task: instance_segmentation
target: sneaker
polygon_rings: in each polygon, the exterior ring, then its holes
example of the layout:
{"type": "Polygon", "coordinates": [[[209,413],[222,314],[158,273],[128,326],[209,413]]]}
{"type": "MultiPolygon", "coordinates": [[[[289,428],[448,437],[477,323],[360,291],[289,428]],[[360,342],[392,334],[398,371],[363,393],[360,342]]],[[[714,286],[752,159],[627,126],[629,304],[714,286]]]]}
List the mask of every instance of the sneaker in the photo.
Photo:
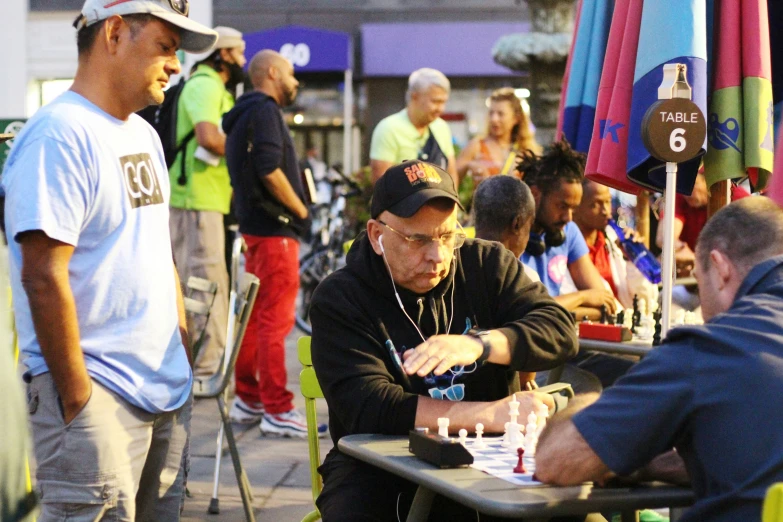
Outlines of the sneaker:
{"type": "MultiPolygon", "coordinates": [[[[289,437],[294,437],[307,438],[307,425],[305,416],[295,408],[287,412],[276,414],[265,413],[261,421],[260,430],[262,434],[274,434],[289,437]]],[[[325,436],[327,432],[327,425],[319,422],[317,430],[319,438],[325,436]]]]}
{"type": "Polygon", "coordinates": [[[254,424],[260,422],[265,411],[262,403],[247,403],[238,396],[235,396],[229,412],[229,417],[232,422],[242,424],[254,424]]]}

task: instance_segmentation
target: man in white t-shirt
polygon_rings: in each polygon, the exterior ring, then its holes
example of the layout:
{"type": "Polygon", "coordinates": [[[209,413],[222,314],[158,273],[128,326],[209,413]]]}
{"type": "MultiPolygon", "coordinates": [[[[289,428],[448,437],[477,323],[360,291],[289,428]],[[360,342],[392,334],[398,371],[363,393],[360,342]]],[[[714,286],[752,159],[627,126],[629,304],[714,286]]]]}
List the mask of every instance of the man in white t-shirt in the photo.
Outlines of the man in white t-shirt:
{"type": "Polygon", "coordinates": [[[103,519],[177,521],[183,489],[182,456],[190,421],[192,373],[187,349],[184,308],[172,256],[168,227],[169,182],[159,136],[134,112],[163,100],[163,90],[171,75],[181,72],[176,49],[197,52],[209,49],[217,37],[213,31],[187,18],[188,0],[128,0],[105,5],[105,0],[87,0],[76,22],[79,64],[72,88],[35,114],[18,136],[1,181],[6,193],[6,228],[10,251],[10,270],[20,348],[25,356],[28,403],[36,456],[36,481],[42,500],[41,521],[61,520],[77,512],[79,521],[103,519]]]}

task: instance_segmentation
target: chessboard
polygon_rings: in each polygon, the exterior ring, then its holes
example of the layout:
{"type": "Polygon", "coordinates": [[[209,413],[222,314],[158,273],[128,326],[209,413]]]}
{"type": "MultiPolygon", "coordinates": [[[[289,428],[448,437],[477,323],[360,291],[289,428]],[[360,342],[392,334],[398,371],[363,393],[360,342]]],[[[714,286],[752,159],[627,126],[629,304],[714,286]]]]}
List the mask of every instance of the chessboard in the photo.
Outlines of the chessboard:
{"type": "Polygon", "coordinates": [[[502,437],[486,437],[482,439],[487,447],[480,449],[474,448],[471,440],[466,441],[466,447],[474,458],[474,463],[470,466],[521,487],[543,486],[543,484],[533,479],[535,468],[535,455],[523,455],[525,473],[514,473],[514,469],[517,465],[519,460],[517,450],[502,446],[502,437]]]}

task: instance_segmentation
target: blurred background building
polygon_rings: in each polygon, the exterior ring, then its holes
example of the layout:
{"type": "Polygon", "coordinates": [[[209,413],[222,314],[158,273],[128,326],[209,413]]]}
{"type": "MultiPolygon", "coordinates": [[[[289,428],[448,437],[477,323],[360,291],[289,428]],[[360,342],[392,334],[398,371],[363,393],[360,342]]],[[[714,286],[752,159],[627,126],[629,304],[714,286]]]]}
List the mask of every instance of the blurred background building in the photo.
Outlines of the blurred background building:
{"type": "MultiPolygon", "coordinates": [[[[521,97],[529,95],[529,77],[525,71],[514,71],[494,63],[491,49],[504,34],[530,32],[531,24],[526,0],[191,0],[191,17],[211,26],[226,25],[242,30],[251,41],[272,38],[294,63],[302,85],[297,103],[287,111],[299,155],[303,156],[306,149],[314,146],[327,164],[341,163],[345,136],[352,136],[351,170],[366,164],[371,131],[380,119],[403,108],[408,73],[422,66],[442,70],[451,80],[453,89],[444,118],[450,123],[458,147],[486,128],[486,99],[492,90],[506,86],[515,87],[521,97]],[[333,48],[323,44],[333,37],[343,37],[348,44],[344,61],[350,69],[353,104],[349,129],[344,128],[345,71],[336,66],[324,69],[323,61],[333,62],[333,48]],[[292,41],[282,41],[290,34],[292,41]]],[[[0,4],[0,31],[8,45],[0,58],[0,69],[8,71],[0,85],[0,123],[25,118],[69,87],[76,69],[76,48],[72,24],[84,0],[3,0],[0,4]]],[[[248,57],[255,51],[249,40],[248,57]]]]}

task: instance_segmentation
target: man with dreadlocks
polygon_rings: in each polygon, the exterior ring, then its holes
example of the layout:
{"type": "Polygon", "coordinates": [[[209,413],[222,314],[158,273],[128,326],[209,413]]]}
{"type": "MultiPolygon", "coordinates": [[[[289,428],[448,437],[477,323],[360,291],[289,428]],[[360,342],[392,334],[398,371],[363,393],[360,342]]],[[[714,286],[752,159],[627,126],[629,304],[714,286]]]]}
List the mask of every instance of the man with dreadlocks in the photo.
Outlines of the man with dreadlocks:
{"type": "MultiPolygon", "coordinates": [[[[555,143],[547,153],[539,157],[526,152],[518,168],[523,179],[530,187],[536,206],[536,213],[525,252],[520,257],[523,263],[536,271],[542,282],[557,302],[581,320],[586,317],[591,320],[599,320],[603,306],[613,315],[617,306],[613,294],[590,259],[587,245],[578,227],[572,220],[573,211],[579,206],[582,198],[582,183],[584,179],[585,155],[571,149],[567,141],[562,140],[555,143]],[[570,293],[561,294],[561,286],[568,273],[578,291],[570,293]]],[[[602,387],[609,386],[629,369],[634,361],[595,353],[583,353],[569,363],[596,375],[601,382],[602,387]]]]}

